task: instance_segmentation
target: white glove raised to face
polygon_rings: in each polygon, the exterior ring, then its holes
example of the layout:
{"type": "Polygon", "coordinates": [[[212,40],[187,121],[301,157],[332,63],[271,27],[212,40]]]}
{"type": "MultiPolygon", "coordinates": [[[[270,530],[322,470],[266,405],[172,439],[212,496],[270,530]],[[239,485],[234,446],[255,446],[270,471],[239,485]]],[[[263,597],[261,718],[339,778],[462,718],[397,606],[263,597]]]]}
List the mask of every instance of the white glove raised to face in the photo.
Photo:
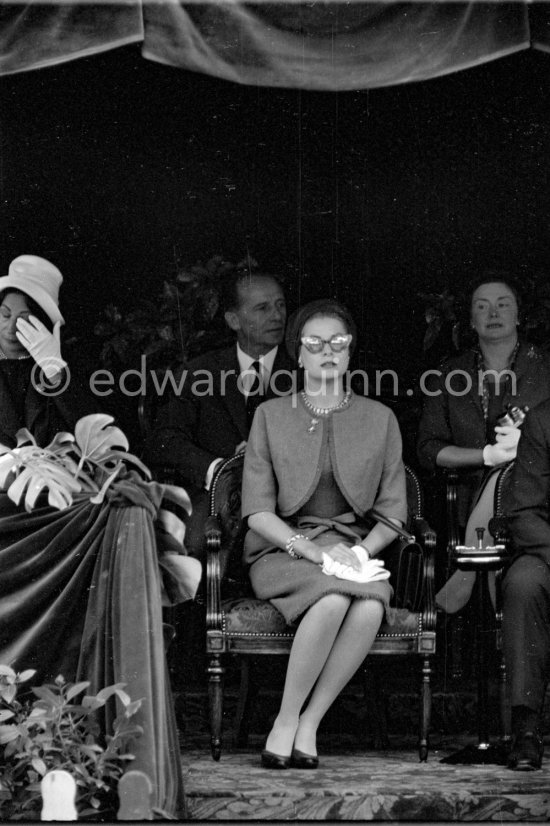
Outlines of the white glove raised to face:
{"type": "Polygon", "coordinates": [[[67,366],[61,355],[60,340],[60,322],[56,322],[52,334],[40,320],[33,315],[29,315],[28,320],[20,317],[17,321],[17,328],[16,335],[19,341],[27,350],[44,373],[48,380],[54,379],[67,366]]]}

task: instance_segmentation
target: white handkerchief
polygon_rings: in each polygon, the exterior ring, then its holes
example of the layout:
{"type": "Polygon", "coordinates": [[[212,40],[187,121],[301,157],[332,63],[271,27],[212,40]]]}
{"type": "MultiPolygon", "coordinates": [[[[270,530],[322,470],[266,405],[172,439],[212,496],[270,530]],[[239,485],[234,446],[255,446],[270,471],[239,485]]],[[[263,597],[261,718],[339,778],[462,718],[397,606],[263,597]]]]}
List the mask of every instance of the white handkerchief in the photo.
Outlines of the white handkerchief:
{"type": "Polygon", "coordinates": [[[340,578],[363,583],[377,581],[386,579],[390,577],[390,572],[383,567],[383,561],[377,558],[369,559],[367,551],[361,546],[354,546],[353,549],[361,564],[361,570],[357,571],[350,566],[345,565],[334,560],[325,553],[322,554],[323,562],[322,572],[327,575],[332,575],[340,578]]]}

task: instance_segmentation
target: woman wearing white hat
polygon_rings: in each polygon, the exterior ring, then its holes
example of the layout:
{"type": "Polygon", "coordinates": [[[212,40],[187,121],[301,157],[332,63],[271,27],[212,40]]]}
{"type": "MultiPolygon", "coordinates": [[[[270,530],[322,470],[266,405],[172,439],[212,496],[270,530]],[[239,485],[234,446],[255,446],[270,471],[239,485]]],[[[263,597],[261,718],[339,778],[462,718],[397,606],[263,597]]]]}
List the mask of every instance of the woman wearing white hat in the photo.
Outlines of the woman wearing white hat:
{"type": "Polygon", "coordinates": [[[10,265],[8,275],[0,278],[0,443],[10,446],[15,444],[17,431],[24,426],[30,430],[39,444],[44,446],[61,430],[72,431],[78,418],[96,410],[90,398],[71,374],[67,364],[61,355],[60,328],[64,321],[58,306],[60,288],[63,278],[59,270],[47,260],[33,255],[20,255],[10,265]]]}

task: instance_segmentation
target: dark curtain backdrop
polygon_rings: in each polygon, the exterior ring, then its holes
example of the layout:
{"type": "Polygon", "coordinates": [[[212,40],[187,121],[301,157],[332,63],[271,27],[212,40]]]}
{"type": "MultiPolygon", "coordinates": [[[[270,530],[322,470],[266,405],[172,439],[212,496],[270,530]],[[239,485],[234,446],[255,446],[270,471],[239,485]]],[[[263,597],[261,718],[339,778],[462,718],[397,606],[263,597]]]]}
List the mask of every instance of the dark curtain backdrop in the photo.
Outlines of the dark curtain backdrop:
{"type": "Polygon", "coordinates": [[[244,86],[142,60],[138,46],[127,47],[40,71],[0,78],[0,264],[5,272],[13,257],[28,251],[54,260],[66,277],[61,296],[67,322],[66,336],[97,352],[100,344],[93,331],[104,305],[112,302],[128,310],[137,298],[158,295],[165,277],[173,275],[178,262],[187,265],[219,253],[236,262],[249,250],[263,267],[281,271],[288,277],[290,304],[329,293],[353,305],[369,357],[394,369],[410,371],[410,360],[419,360],[425,326],[419,291],[456,289],[483,266],[506,266],[526,273],[547,268],[550,257],[550,124],[548,116],[549,56],[529,50],[465,71],[429,81],[374,90],[332,93],[244,86]]]}
{"type": "MultiPolygon", "coordinates": [[[[218,253],[235,262],[248,251],[266,268],[278,270],[288,277],[290,304],[329,293],[351,305],[356,315],[368,364],[396,370],[407,380],[420,368],[425,325],[419,291],[457,289],[484,266],[505,266],[525,274],[547,269],[550,258],[550,121],[548,116],[549,56],[530,48],[441,78],[380,88],[336,92],[236,84],[213,76],[145,60],[138,30],[135,43],[36,71],[21,72],[0,77],[0,265],[5,272],[11,259],[25,251],[45,255],[58,265],[66,277],[61,296],[67,323],[66,335],[96,358],[100,343],[92,332],[103,307],[112,301],[126,311],[140,297],[156,296],[179,264],[188,265],[218,253]]],[[[544,7],[528,7],[531,33],[541,43],[548,33],[544,7]]],[[[489,9],[517,22],[526,7],[497,3],[489,9]]],[[[14,22],[15,7],[0,6],[0,20],[14,22]]],[[[19,6],[20,24],[37,10],[19,6]]],[[[126,3],[115,10],[132,16],[137,6],[126,3]]],[[[88,25],[88,38],[99,37],[101,30],[88,25]]],[[[65,8],[67,24],[77,11],[65,8]]],[[[189,13],[206,13],[194,3],[189,13]]]]}

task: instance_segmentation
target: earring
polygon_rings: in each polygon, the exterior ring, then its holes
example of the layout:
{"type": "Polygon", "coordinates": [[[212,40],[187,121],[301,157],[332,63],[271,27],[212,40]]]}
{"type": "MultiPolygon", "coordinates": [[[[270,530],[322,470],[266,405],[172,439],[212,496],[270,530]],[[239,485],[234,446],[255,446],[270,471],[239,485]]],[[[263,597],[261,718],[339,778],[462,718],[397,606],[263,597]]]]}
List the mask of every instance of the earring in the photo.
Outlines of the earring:
{"type": "Polygon", "coordinates": [[[298,366],[301,368],[303,368],[303,363],[301,357],[299,357],[298,362],[298,366]]]}

